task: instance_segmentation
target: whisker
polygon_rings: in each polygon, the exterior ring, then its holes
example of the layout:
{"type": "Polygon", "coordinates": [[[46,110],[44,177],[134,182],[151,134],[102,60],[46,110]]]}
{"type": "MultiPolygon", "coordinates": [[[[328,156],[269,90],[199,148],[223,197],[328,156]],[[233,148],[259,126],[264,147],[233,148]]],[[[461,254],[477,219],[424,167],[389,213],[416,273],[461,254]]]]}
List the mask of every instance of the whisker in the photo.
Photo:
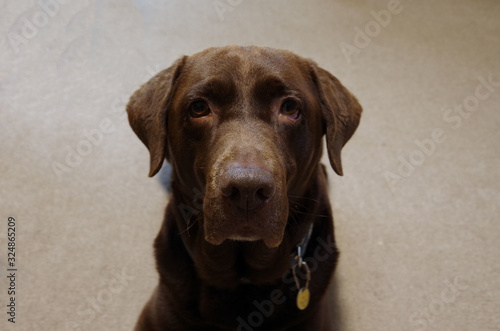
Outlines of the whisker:
{"type": "Polygon", "coordinates": [[[189,230],[192,226],[193,227],[200,219],[202,217],[197,215],[191,223],[191,219],[188,220],[190,221],[186,224],[189,225],[184,230],[179,232],[179,235],[181,235],[185,233],[187,233],[189,237],[189,230]]]}
{"type": "Polygon", "coordinates": [[[293,199],[294,198],[304,200],[308,200],[314,202],[319,203],[319,200],[312,198],[300,196],[297,196],[289,195],[289,198],[293,199]]]}
{"type": "MultiPolygon", "coordinates": [[[[317,214],[310,211],[309,211],[307,206],[300,203],[296,201],[289,199],[289,209],[294,212],[294,213],[308,216],[323,217],[328,217],[328,215],[317,214]],[[300,210],[300,208],[302,209],[304,210],[300,210]],[[296,207],[301,207],[299,208],[296,207]]],[[[315,202],[318,202],[318,200],[310,198],[308,199],[315,202]]]]}
{"type": "Polygon", "coordinates": [[[294,210],[295,214],[299,214],[308,216],[321,217],[325,217],[325,218],[329,216],[329,215],[316,214],[314,213],[298,211],[299,210],[294,210]]]}

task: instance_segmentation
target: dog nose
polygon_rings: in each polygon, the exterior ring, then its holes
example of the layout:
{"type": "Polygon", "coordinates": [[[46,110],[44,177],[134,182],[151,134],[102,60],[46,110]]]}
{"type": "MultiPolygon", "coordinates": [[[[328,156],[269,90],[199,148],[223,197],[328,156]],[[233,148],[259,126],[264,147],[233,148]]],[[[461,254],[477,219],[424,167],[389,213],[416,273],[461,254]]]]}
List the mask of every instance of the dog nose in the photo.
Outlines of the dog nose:
{"type": "Polygon", "coordinates": [[[256,210],[268,202],[273,196],[276,190],[272,174],[268,171],[259,167],[245,167],[233,166],[228,169],[223,176],[221,182],[221,193],[223,197],[229,200],[240,209],[246,212],[256,210]]]}

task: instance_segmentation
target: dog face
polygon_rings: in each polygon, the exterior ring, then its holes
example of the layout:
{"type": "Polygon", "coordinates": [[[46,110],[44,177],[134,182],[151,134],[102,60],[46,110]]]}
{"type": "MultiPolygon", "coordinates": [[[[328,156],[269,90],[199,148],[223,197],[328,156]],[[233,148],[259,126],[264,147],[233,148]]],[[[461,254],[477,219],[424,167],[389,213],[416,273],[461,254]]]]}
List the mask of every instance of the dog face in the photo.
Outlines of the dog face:
{"type": "Polygon", "coordinates": [[[203,228],[205,240],[217,246],[226,240],[263,241],[267,247],[277,247],[282,241],[294,199],[303,196],[318,168],[322,150],[321,145],[322,138],[325,133],[331,165],[338,174],[342,174],[340,151],[357,127],[361,111],[359,103],[335,78],[312,62],[286,51],[263,48],[230,46],[221,48],[212,48],[188,57],[181,58],[174,65],[160,73],[134,93],[127,107],[132,128],[151,151],[151,176],[158,171],[165,157],[173,166],[173,185],[185,196],[192,195],[193,188],[203,192],[203,228]]]}

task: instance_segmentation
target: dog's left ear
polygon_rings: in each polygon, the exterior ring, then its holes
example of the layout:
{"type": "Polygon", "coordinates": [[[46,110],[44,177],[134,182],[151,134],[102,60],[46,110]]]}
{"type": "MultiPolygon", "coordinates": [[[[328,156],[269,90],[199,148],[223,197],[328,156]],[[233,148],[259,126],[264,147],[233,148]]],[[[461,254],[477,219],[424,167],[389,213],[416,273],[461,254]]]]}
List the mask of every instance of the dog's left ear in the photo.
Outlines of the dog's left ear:
{"type": "Polygon", "coordinates": [[[168,160],[167,145],[167,135],[166,131],[168,106],[172,96],[176,81],[180,73],[186,58],[185,56],[176,61],[172,66],[160,72],[143,85],[131,96],[126,108],[128,114],[129,122],[133,130],[148,149],[150,153],[150,169],[149,176],[152,177],[159,171],[166,156],[168,160]]]}
{"type": "Polygon", "coordinates": [[[319,93],[324,121],[324,133],[326,134],[327,148],[330,161],[332,167],[338,175],[343,176],[341,160],[341,150],[354,133],[359,124],[362,108],[355,96],[350,93],[340,82],[339,80],[327,71],[314,64],[314,78],[319,93]]]}

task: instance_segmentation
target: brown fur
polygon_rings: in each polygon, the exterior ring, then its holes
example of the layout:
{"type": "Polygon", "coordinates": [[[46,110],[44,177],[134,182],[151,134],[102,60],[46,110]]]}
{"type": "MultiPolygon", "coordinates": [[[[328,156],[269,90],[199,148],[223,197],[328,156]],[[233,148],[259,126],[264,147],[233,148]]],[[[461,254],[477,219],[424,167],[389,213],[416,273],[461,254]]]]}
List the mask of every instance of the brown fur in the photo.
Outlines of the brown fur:
{"type": "Polygon", "coordinates": [[[326,187],[326,173],[319,163],[322,151],[322,138],[325,134],[331,167],[342,176],[341,149],[356,130],[362,110],[356,99],[335,77],[312,62],[287,51],[255,47],[228,46],[220,48],[211,48],[191,56],[183,56],[169,68],[159,73],[133,94],[127,107],[131,126],[150,151],[150,177],[159,171],[165,157],[172,166],[172,195],[167,207],[163,224],[154,245],[160,282],[140,317],[135,330],[305,330],[330,331],[325,295],[338,255],[334,245],[333,223],[326,187]],[[314,228],[305,259],[315,259],[310,282],[311,302],[305,310],[299,311],[295,305],[296,290],[290,272],[290,256],[313,222],[314,228]],[[201,99],[210,109],[204,116],[192,115],[193,105],[201,99]],[[255,303],[272,303],[272,311],[259,311],[255,303]],[[266,315],[260,320],[249,320],[254,312],[266,315]],[[278,304],[272,301],[273,294],[282,293],[278,304]],[[243,326],[241,321],[250,322],[255,326],[243,326]]]}

